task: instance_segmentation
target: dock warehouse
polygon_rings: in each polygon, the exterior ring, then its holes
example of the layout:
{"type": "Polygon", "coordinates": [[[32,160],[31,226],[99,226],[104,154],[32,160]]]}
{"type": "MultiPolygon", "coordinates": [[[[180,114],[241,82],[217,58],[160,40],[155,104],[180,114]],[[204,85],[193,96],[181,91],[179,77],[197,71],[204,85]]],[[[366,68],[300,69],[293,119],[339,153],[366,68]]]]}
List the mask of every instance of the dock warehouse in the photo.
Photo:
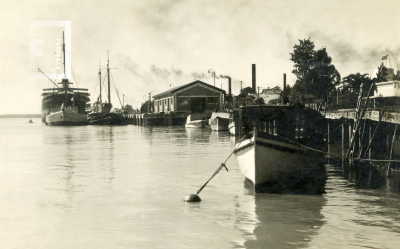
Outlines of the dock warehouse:
{"type": "Polygon", "coordinates": [[[215,109],[221,109],[224,102],[225,91],[201,81],[196,81],[172,88],[168,90],[153,96],[154,102],[154,113],[181,113],[183,112],[189,115],[192,114],[200,113],[204,114],[204,117],[209,117],[215,109]]]}

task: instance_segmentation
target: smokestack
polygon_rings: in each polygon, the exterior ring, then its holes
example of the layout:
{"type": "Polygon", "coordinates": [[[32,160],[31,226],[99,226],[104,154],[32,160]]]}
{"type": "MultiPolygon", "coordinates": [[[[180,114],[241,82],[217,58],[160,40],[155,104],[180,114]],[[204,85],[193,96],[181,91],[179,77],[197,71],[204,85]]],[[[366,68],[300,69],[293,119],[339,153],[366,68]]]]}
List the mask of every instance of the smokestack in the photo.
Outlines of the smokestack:
{"type": "Polygon", "coordinates": [[[252,64],[252,88],[255,93],[256,90],[256,65],[254,64],[252,64]]]}
{"type": "Polygon", "coordinates": [[[231,94],[231,78],[230,77],[228,78],[229,82],[228,80],[228,85],[229,97],[231,94]]]}
{"type": "Polygon", "coordinates": [[[286,88],[286,74],[283,74],[283,81],[284,79],[283,84],[283,90],[287,89],[286,88]]]}

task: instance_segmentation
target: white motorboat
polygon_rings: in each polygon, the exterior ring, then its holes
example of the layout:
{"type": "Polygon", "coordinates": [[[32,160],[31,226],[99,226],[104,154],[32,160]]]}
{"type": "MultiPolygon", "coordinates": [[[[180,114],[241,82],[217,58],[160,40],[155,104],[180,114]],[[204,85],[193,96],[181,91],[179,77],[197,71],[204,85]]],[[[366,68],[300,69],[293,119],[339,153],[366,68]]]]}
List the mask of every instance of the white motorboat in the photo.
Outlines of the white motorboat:
{"type": "Polygon", "coordinates": [[[47,125],[54,126],[74,126],[85,125],[87,124],[87,120],[86,115],[80,114],[78,112],[78,107],[74,106],[69,106],[71,107],[64,108],[63,104],[60,111],[52,113],[46,116],[45,121],[47,125]]]}
{"type": "Polygon", "coordinates": [[[209,119],[209,123],[211,127],[212,130],[219,131],[228,131],[229,119],[229,113],[223,112],[213,112],[211,118],[209,119]]]}

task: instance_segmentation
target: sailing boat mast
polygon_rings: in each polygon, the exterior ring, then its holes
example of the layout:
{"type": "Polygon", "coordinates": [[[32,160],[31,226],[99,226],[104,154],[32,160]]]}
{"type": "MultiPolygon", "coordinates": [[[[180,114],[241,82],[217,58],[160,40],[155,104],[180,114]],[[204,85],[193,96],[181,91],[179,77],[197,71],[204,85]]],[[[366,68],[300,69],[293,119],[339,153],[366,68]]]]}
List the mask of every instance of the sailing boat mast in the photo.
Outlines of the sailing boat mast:
{"type": "Polygon", "coordinates": [[[108,82],[108,103],[111,104],[110,95],[111,95],[110,90],[110,75],[109,70],[110,72],[109,63],[109,54],[107,49],[108,60],[107,61],[107,66],[108,82]]]}

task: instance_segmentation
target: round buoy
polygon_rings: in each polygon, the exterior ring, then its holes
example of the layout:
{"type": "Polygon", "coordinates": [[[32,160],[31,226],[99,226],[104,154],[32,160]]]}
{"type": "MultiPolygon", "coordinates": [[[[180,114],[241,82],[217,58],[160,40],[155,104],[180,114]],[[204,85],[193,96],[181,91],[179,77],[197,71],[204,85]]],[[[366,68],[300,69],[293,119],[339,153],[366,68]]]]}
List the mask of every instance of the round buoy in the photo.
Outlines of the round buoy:
{"type": "Polygon", "coordinates": [[[196,194],[191,194],[187,196],[186,196],[184,200],[187,202],[200,202],[201,200],[201,198],[196,194]]]}

